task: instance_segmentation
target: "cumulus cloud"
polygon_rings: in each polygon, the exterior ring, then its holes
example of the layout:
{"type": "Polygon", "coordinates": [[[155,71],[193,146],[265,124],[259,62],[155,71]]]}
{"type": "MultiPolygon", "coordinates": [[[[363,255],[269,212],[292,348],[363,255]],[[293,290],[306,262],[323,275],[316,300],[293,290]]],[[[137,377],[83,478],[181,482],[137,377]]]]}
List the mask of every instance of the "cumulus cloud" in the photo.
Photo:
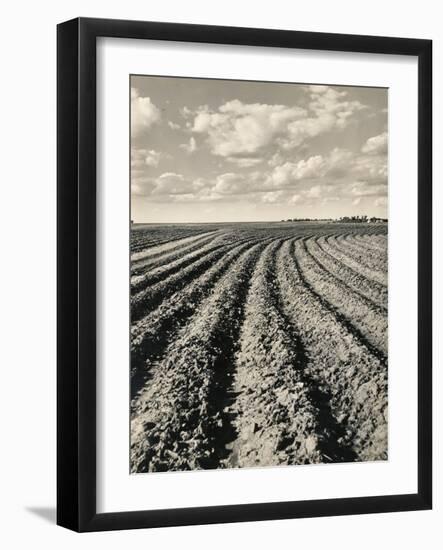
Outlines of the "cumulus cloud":
{"type": "Polygon", "coordinates": [[[387,194],[387,185],[382,184],[376,185],[368,185],[364,182],[358,182],[351,186],[349,191],[351,196],[362,197],[372,197],[383,196],[387,194]]]}
{"type": "Polygon", "coordinates": [[[137,137],[154,124],[160,121],[161,115],[160,110],[154,105],[149,97],[144,97],[140,96],[139,91],[135,88],[131,88],[131,133],[132,137],[137,137]]]}
{"type": "MultiPolygon", "coordinates": [[[[275,104],[248,104],[236,99],[226,102],[217,109],[211,109],[206,105],[200,107],[194,114],[191,130],[196,133],[205,134],[212,154],[223,157],[246,156],[257,152],[273,143],[277,143],[282,149],[289,150],[299,147],[306,141],[328,131],[345,128],[356,113],[367,107],[358,101],[347,99],[348,93],[326,86],[307,86],[305,90],[305,99],[304,104],[290,106],[275,104]]],[[[190,110],[186,108],[184,116],[190,119],[190,110]]]]}
{"type": "Polygon", "coordinates": [[[196,141],[194,137],[191,137],[188,143],[180,144],[179,147],[186,151],[189,154],[191,154],[197,150],[197,146],[196,141]]]}
{"type": "Polygon", "coordinates": [[[144,167],[145,165],[145,160],[144,160],[147,153],[146,149],[132,147],[131,150],[131,168],[133,171],[144,167]]]}
{"type": "Polygon", "coordinates": [[[387,154],[388,136],[387,132],[383,132],[382,134],[369,138],[363,146],[361,150],[364,153],[374,155],[382,155],[387,154]]]}
{"type": "Polygon", "coordinates": [[[170,172],[165,172],[159,176],[155,177],[145,175],[133,177],[131,184],[131,190],[132,194],[136,195],[156,197],[157,196],[164,196],[164,197],[184,194],[189,193],[193,193],[198,187],[198,179],[196,183],[181,174],[170,172]]]}
{"type": "MultiPolygon", "coordinates": [[[[387,138],[386,109],[386,92],[324,85],[301,86],[258,86],[253,89],[243,84],[224,84],[214,90],[214,83],[197,82],[174,98],[162,92],[160,78],[148,87],[134,79],[131,100],[132,113],[131,130],[133,137],[131,155],[131,180],[135,219],[151,219],[151,209],[172,214],[171,219],[198,218],[211,207],[214,219],[247,218],[314,217],[356,212],[381,215],[387,199],[387,138]],[[375,115],[371,121],[366,118],[375,115]]],[[[164,85],[170,87],[171,81],[166,79],[164,85]]]]}
{"type": "Polygon", "coordinates": [[[330,178],[336,179],[348,175],[353,168],[355,157],[350,151],[341,149],[335,148],[327,156],[319,155],[314,155],[296,162],[287,161],[282,164],[274,166],[267,179],[268,183],[274,187],[287,186],[301,181],[318,179],[319,180],[327,176],[330,178]]]}
{"type": "Polygon", "coordinates": [[[354,159],[352,167],[352,173],[357,179],[371,184],[386,183],[388,174],[387,159],[386,155],[367,154],[369,155],[364,155],[358,156],[354,159]]]}
{"type": "Polygon", "coordinates": [[[280,152],[277,152],[272,155],[272,157],[268,160],[267,164],[270,166],[274,167],[280,165],[284,163],[285,159],[280,152]]]}
{"type": "Polygon", "coordinates": [[[131,179],[131,196],[150,196],[155,187],[155,182],[153,178],[148,176],[142,175],[135,175],[132,172],[131,179]]]}
{"type": "Polygon", "coordinates": [[[193,113],[191,109],[190,109],[186,106],[184,106],[184,107],[180,109],[180,113],[183,118],[187,118],[191,117],[193,113]]]}
{"type": "Polygon", "coordinates": [[[133,147],[131,150],[131,164],[132,176],[136,176],[144,173],[144,167],[157,167],[162,157],[166,157],[169,156],[154,150],[150,150],[143,148],[137,148],[133,147]]]}
{"type": "Polygon", "coordinates": [[[304,88],[311,94],[312,98],[316,95],[320,95],[325,93],[331,88],[327,85],[326,85],[312,84],[314,85],[309,85],[304,88]]]}
{"type": "Polygon", "coordinates": [[[152,194],[157,195],[163,195],[170,194],[168,195],[182,194],[193,191],[192,183],[187,180],[183,175],[171,172],[166,172],[168,173],[164,173],[155,179],[155,186],[153,190],[152,189],[152,194]]]}
{"type": "Polygon", "coordinates": [[[324,189],[319,185],[317,185],[310,188],[306,191],[305,196],[309,198],[320,198],[324,189]]]}
{"type": "Polygon", "coordinates": [[[303,179],[316,178],[322,176],[324,172],[326,163],[325,159],[320,154],[307,159],[303,159],[295,163],[287,162],[279,166],[275,166],[270,176],[273,186],[284,186],[296,181],[303,179]]]}
{"type": "Polygon", "coordinates": [[[167,172],[155,177],[148,177],[144,176],[132,178],[132,192],[136,195],[150,196],[154,201],[186,201],[205,202],[225,199],[234,196],[255,193],[259,191],[262,177],[257,171],[249,174],[229,172],[220,174],[211,178],[194,178],[171,172],[167,172]]]}
{"type": "Polygon", "coordinates": [[[279,202],[279,200],[283,197],[284,193],[281,189],[280,191],[277,191],[267,192],[263,194],[261,199],[263,203],[271,203],[271,204],[279,202]]]}
{"type": "Polygon", "coordinates": [[[148,150],[146,156],[144,160],[146,165],[149,166],[155,167],[159,164],[161,156],[162,156],[161,153],[154,150],[148,150]]]}
{"type": "Polygon", "coordinates": [[[217,111],[212,111],[206,106],[201,107],[196,114],[192,128],[192,132],[206,134],[209,146],[213,154],[224,157],[240,156],[253,153],[270,144],[276,135],[286,131],[288,123],[306,115],[306,110],[298,106],[288,107],[283,105],[253,104],[245,104],[238,100],[232,100],[220,106],[217,111]]]}
{"type": "Polygon", "coordinates": [[[356,113],[367,108],[359,101],[346,99],[348,94],[346,91],[339,91],[328,86],[320,86],[314,85],[306,88],[310,98],[308,105],[308,116],[290,123],[287,129],[287,135],[280,139],[279,143],[283,149],[292,149],[298,147],[307,140],[311,139],[324,133],[334,130],[341,130],[345,128],[356,113]]]}
{"type": "Polygon", "coordinates": [[[385,195],[384,197],[380,197],[378,198],[374,201],[374,205],[377,207],[386,207],[387,205],[387,198],[385,195]]]}
{"type": "Polygon", "coordinates": [[[263,159],[259,158],[249,157],[227,157],[226,160],[231,163],[241,168],[248,168],[254,166],[255,166],[261,163],[263,159]]]}
{"type": "Polygon", "coordinates": [[[214,191],[223,195],[231,195],[236,194],[243,193],[247,191],[247,183],[246,178],[242,174],[232,173],[231,172],[222,174],[216,177],[215,182],[214,191]]]}
{"type": "Polygon", "coordinates": [[[335,117],[334,123],[338,127],[345,127],[347,119],[357,112],[366,107],[357,100],[350,101],[346,99],[348,93],[345,91],[339,91],[331,87],[325,86],[310,86],[310,93],[311,101],[309,105],[311,111],[315,113],[319,119],[327,115],[335,117]]]}
{"type": "MultiPolygon", "coordinates": [[[[155,151],[143,149],[134,150],[132,159],[133,173],[133,194],[138,195],[149,195],[154,202],[197,202],[230,201],[234,195],[246,197],[251,204],[292,204],[312,206],[333,201],[345,200],[356,206],[364,199],[383,199],[387,194],[387,178],[386,155],[356,152],[344,149],[335,148],[326,154],[313,155],[293,161],[285,161],[275,164],[283,158],[277,155],[271,165],[268,162],[263,170],[227,171],[215,175],[195,178],[170,171],[155,177],[145,177],[146,166],[157,163],[160,154],[155,151]]],[[[241,168],[241,159],[251,160],[256,157],[226,157],[227,161],[241,168]]]]}

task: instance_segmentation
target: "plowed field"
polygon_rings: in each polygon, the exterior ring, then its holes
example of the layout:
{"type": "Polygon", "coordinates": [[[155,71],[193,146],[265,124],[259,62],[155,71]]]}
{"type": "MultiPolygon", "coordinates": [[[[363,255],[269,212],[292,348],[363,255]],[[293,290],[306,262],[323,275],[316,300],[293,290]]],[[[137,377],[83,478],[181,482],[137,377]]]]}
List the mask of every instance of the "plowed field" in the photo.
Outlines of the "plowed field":
{"type": "Polygon", "coordinates": [[[388,351],[387,228],[385,224],[247,223],[241,224],[167,225],[133,225],[131,236],[131,472],[143,472],[286,465],[387,459],[388,351]]]}

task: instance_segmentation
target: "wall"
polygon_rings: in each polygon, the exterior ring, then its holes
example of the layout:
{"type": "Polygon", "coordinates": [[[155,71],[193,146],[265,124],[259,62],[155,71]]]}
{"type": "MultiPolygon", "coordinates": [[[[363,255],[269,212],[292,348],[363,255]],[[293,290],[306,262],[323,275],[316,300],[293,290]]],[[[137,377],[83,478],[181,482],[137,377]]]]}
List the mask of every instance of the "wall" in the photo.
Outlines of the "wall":
{"type": "MultiPolygon", "coordinates": [[[[103,543],[108,549],[140,544],[152,548],[203,548],[291,546],[314,548],[415,548],[424,543],[435,549],[442,536],[438,525],[443,521],[441,476],[435,471],[435,509],[430,512],[256,523],[221,526],[191,527],[148,531],[90,534],[80,536],[54,526],[55,482],[55,99],[55,23],[80,15],[84,16],[281,28],[302,30],[432,38],[434,42],[435,152],[442,151],[443,43],[440,3],[429,0],[394,2],[375,0],[367,3],[344,0],[296,3],[279,0],[263,3],[232,0],[217,2],[166,0],[159,2],[69,0],[59,3],[44,1],[6,3],[2,11],[2,81],[0,92],[2,143],[0,220],[2,240],[2,261],[0,296],[2,344],[0,348],[2,376],[6,377],[0,386],[1,397],[2,441],[0,494],[2,526],[0,538],[8,540],[5,548],[20,548],[36,544],[51,548],[76,548],[80,543],[85,550],[103,543]]],[[[441,186],[435,185],[435,219],[442,204],[441,186]]],[[[436,153],[434,182],[442,180],[442,161],[436,153]]],[[[435,443],[435,464],[442,461],[441,436],[435,443]]],[[[435,420],[438,427],[442,416],[442,406],[435,402],[435,420]]],[[[435,291],[435,309],[442,309],[441,292],[435,291]]],[[[436,337],[441,331],[441,312],[435,323],[436,337]]],[[[441,374],[435,374],[436,394],[441,388],[441,374]]],[[[441,275],[441,254],[437,261],[435,280],[441,275]]],[[[435,371],[440,360],[440,351],[435,343],[435,371]]],[[[441,234],[442,222],[436,219],[436,239],[441,234]]]]}

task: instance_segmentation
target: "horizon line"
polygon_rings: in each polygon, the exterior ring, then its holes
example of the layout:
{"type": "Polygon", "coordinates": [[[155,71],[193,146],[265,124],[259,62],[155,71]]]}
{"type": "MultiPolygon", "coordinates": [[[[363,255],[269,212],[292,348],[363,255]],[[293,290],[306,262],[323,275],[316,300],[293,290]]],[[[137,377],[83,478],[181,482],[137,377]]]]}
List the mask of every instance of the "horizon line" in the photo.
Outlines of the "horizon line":
{"type": "Polygon", "coordinates": [[[348,216],[343,217],[349,219],[331,218],[300,218],[273,220],[242,220],[220,221],[144,221],[136,221],[130,220],[130,225],[157,225],[161,224],[170,225],[174,224],[178,225],[185,224],[223,224],[246,223],[282,223],[313,222],[323,222],[321,221],[334,222],[351,223],[355,222],[360,223],[371,223],[371,219],[379,220],[382,222],[388,222],[390,218],[385,218],[373,216],[367,218],[366,222],[363,222],[361,217],[360,220],[353,220],[348,216]]]}

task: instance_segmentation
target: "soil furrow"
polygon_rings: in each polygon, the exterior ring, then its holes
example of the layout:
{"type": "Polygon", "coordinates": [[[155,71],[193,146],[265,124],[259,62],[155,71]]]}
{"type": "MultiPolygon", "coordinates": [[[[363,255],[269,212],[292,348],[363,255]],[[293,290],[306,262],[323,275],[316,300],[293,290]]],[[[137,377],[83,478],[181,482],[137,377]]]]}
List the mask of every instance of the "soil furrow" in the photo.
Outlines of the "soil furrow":
{"type": "Polygon", "coordinates": [[[131,279],[136,276],[141,275],[152,269],[158,268],[164,265],[177,260],[184,256],[202,248],[219,240],[220,244],[224,244],[221,240],[220,235],[216,234],[217,235],[212,234],[208,236],[204,235],[204,236],[191,242],[191,243],[178,246],[169,251],[159,253],[137,262],[131,262],[131,279]]]}
{"type": "Polygon", "coordinates": [[[313,291],[320,295],[326,304],[345,319],[365,341],[370,343],[372,347],[387,355],[387,311],[374,304],[364,296],[355,292],[345,284],[337,280],[327,271],[321,267],[309,253],[305,238],[297,242],[296,255],[303,278],[313,291]]]}
{"type": "Polygon", "coordinates": [[[387,273],[381,266],[377,269],[368,267],[363,263],[341,248],[337,246],[333,238],[332,237],[328,237],[321,240],[323,250],[327,251],[332,256],[345,265],[365,277],[370,281],[373,281],[387,288],[387,273]]]}
{"type": "Polygon", "coordinates": [[[216,250],[222,249],[226,245],[220,244],[218,245],[204,246],[192,252],[177,260],[160,267],[153,269],[151,269],[144,273],[131,278],[131,295],[135,295],[146,288],[166,279],[171,276],[177,273],[203,258],[208,254],[216,250]]]}
{"type": "Polygon", "coordinates": [[[339,281],[351,288],[355,292],[368,299],[376,306],[380,307],[386,314],[388,301],[388,291],[386,287],[374,281],[368,279],[342,262],[338,260],[322,247],[324,237],[318,237],[307,241],[308,249],[313,258],[321,267],[327,271],[339,281]]]}
{"type": "Polygon", "coordinates": [[[367,269],[373,271],[375,276],[379,274],[386,275],[387,271],[387,259],[383,258],[378,255],[371,254],[369,250],[363,250],[354,246],[347,241],[344,240],[344,235],[338,235],[337,237],[328,239],[328,242],[339,251],[367,269]]]}
{"type": "Polygon", "coordinates": [[[175,273],[153,285],[139,292],[131,297],[131,321],[133,322],[138,320],[144,316],[146,312],[155,308],[164,300],[173,294],[179,291],[188,285],[194,278],[202,273],[233,248],[238,245],[230,244],[221,248],[214,250],[198,260],[184,268],[179,273],[175,273]]]}
{"type": "Polygon", "coordinates": [[[387,299],[386,226],[374,224],[287,221],[282,223],[181,225],[135,227],[130,231],[137,251],[131,277],[131,473],[382,460],[387,460],[388,363],[387,354],[387,299]]]}
{"type": "Polygon", "coordinates": [[[171,243],[178,243],[185,240],[189,241],[193,237],[197,238],[208,231],[172,231],[173,235],[162,238],[157,238],[152,234],[163,230],[157,228],[155,232],[152,228],[147,229],[131,228],[131,255],[138,255],[140,252],[144,253],[150,249],[159,248],[164,245],[168,245],[171,243]]]}
{"type": "Polygon", "coordinates": [[[279,254],[282,271],[280,277],[282,292],[282,308],[302,342],[308,359],[306,366],[307,374],[325,396],[325,400],[329,405],[339,433],[343,434],[337,438],[337,444],[345,448],[351,448],[358,460],[386,460],[387,438],[387,371],[385,358],[373,354],[342,318],[329,308],[322,298],[309,287],[303,279],[294,252],[292,243],[285,243],[279,254]]]}
{"type": "MultiPolygon", "coordinates": [[[[306,267],[304,264],[304,257],[305,247],[304,240],[300,240],[295,244],[294,255],[294,262],[296,263],[299,276],[305,287],[313,294],[323,307],[334,315],[339,323],[346,327],[347,331],[353,335],[362,345],[384,365],[387,365],[387,355],[384,349],[376,346],[361,329],[361,327],[356,326],[356,323],[347,316],[335,305],[327,299],[323,293],[325,290],[324,286],[321,290],[322,294],[316,288],[316,284],[308,280],[306,273],[306,267]]],[[[382,332],[382,338],[387,338],[386,326],[382,332]]],[[[387,346],[387,341],[384,345],[387,346]]]]}
{"type": "Polygon", "coordinates": [[[257,264],[252,280],[245,311],[245,318],[241,332],[234,386],[235,398],[229,408],[237,431],[237,439],[231,443],[231,454],[225,462],[228,467],[265,466],[283,464],[299,464],[353,460],[355,456],[351,449],[338,445],[337,440],[342,434],[330,410],[328,398],[304,371],[307,361],[305,350],[297,335],[289,329],[289,322],[281,309],[279,279],[276,257],[283,241],[270,244],[257,264]]]}
{"type": "Polygon", "coordinates": [[[179,293],[173,294],[170,298],[163,301],[158,308],[152,311],[132,327],[131,332],[131,400],[135,399],[147,382],[151,374],[152,366],[161,360],[167,345],[173,339],[176,332],[185,325],[188,319],[198,311],[199,304],[204,300],[220,278],[225,274],[233,263],[249,248],[250,244],[246,243],[234,247],[230,250],[204,273],[179,293]]]}
{"type": "Polygon", "coordinates": [[[359,235],[360,239],[356,239],[357,243],[362,243],[362,246],[369,246],[375,251],[387,257],[387,246],[378,245],[367,239],[370,238],[370,236],[365,236],[368,237],[368,238],[364,240],[364,235],[360,236],[359,235]]]}
{"type": "Polygon", "coordinates": [[[386,253],[381,253],[370,247],[368,247],[355,241],[355,234],[347,234],[345,235],[341,235],[337,237],[337,244],[343,248],[343,250],[351,250],[354,257],[359,258],[369,267],[376,266],[383,266],[383,269],[387,269],[387,257],[386,253]]]}
{"type": "Polygon", "coordinates": [[[160,255],[177,248],[179,246],[184,246],[196,241],[205,236],[208,236],[217,232],[213,229],[212,231],[200,232],[192,232],[182,235],[178,235],[173,238],[154,244],[148,246],[131,254],[131,262],[134,264],[147,258],[153,258],[160,255]]]}
{"type": "Polygon", "coordinates": [[[384,245],[380,245],[380,243],[374,240],[376,235],[374,235],[364,233],[360,234],[349,235],[347,239],[355,246],[359,247],[363,250],[369,249],[371,251],[381,256],[386,260],[387,252],[387,243],[385,240],[384,245]]]}
{"type": "Polygon", "coordinates": [[[225,376],[217,373],[218,369],[226,369],[233,353],[232,348],[237,338],[244,300],[248,287],[251,273],[264,245],[260,243],[251,247],[228,271],[218,282],[217,292],[209,296],[200,306],[197,313],[171,343],[163,360],[157,366],[149,387],[140,395],[132,419],[131,456],[132,470],[136,472],[174,470],[220,468],[220,459],[216,438],[224,428],[221,412],[227,389],[225,376]]]}

